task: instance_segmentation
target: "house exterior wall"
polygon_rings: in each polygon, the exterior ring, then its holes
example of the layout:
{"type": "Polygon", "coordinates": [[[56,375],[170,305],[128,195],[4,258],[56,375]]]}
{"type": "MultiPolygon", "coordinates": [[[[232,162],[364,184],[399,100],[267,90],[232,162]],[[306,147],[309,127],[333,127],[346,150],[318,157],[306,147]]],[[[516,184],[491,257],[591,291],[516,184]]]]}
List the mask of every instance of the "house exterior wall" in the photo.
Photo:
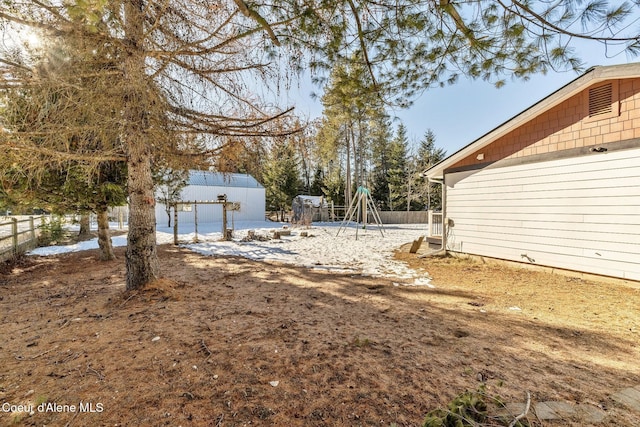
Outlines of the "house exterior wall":
{"type": "Polygon", "coordinates": [[[640,78],[617,81],[619,93],[619,116],[596,120],[585,115],[584,92],[572,97],[445,170],[446,200],[446,217],[450,220],[446,240],[447,250],[640,281],[640,78]],[[607,147],[608,151],[600,153],[588,150],[595,146],[607,147]],[[477,160],[481,152],[485,159],[477,160]]]}
{"type": "Polygon", "coordinates": [[[640,79],[613,80],[618,92],[619,104],[619,116],[598,120],[588,119],[586,106],[587,100],[585,93],[588,89],[570,98],[500,138],[487,147],[480,149],[451,167],[453,169],[489,163],[504,159],[520,158],[582,147],[588,147],[618,141],[640,138],[640,79]],[[484,159],[478,160],[478,154],[483,154],[484,159]]]}
{"type": "Polygon", "coordinates": [[[459,172],[446,176],[447,190],[446,216],[453,223],[448,227],[447,248],[453,251],[635,280],[640,280],[640,148],[605,153],[497,168],[488,168],[473,172],[459,172]]]}
{"type": "MultiPolygon", "coordinates": [[[[240,202],[240,211],[228,211],[228,221],[265,221],[265,189],[261,187],[254,187],[250,188],[242,187],[202,186],[191,185],[184,188],[181,194],[181,199],[185,201],[216,201],[218,194],[226,194],[228,202],[240,202]]],[[[222,222],[222,206],[218,204],[211,205],[199,204],[197,207],[198,223],[222,222]]],[[[195,220],[195,212],[192,204],[191,211],[183,212],[178,212],[178,224],[193,224],[195,220]]],[[[156,209],[156,215],[157,221],[160,226],[166,225],[168,220],[164,204],[158,203],[156,209]]],[[[173,222],[173,210],[171,214],[173,222]]]]}

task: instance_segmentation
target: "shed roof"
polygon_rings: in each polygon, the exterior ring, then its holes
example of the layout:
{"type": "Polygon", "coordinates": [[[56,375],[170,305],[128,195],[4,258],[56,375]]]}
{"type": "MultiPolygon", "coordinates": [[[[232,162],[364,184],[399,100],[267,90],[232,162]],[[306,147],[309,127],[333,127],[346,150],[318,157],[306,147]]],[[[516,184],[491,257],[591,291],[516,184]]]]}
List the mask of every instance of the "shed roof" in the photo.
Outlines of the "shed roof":
{"type": "Polygon", "coordinates": [[[608,80],[640,77],[640,63],[605,66],[595,66],[589,69],[583,74],[497,127],[425,171],[424,175],[430,178],[442,179],[446,169],[492,143],[501,137],[533,119],[594,84],[608,80]]]}
{"type": "Polygon", "coordinates": [[[189,179],[188,184],[195,186],[224,187],[257,188],[264,188],[254,177],[248,174],[214,172],[208,171],[191,170],[189,173],[189,179]]]}

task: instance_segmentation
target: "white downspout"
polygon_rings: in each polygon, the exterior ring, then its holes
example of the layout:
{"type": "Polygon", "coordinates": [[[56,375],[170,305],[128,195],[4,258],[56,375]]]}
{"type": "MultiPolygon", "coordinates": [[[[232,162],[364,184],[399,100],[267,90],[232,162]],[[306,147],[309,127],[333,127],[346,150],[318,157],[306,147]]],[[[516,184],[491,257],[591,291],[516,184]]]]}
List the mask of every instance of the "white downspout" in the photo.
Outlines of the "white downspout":
{"type": "Polygon", "coordinates": [[[442,179],[432,178],[427,177],[428,182],[432,182],[436,183],[441,184],[441,190],[442,212],[442,233],[441,248],[434,252],[429,255],[437,255],[441,254],[446,253],[446,248],[447,224],[445,220],[446,218],[446,187],[444,181],[444,173],[442,179]]]}

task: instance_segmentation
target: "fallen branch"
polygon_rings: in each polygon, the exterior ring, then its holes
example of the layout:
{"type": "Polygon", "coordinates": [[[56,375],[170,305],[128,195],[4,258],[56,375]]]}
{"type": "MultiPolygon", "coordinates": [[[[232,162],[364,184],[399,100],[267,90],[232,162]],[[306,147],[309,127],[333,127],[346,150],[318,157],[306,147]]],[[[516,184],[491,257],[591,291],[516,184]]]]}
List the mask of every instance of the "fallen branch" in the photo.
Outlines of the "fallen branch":
{"type": "Polygon", "coordinates": [[[202,340],[201,338],[200,347],[200,351],[207,354],[207,358],[211,357],[213,353],[210,350],[206,345],[203,338],[202,340]]]}
{"type": "Polygon", "coordinates": [[[137,294],[136,292],[132,292],[132,293],[125,301],[120,304],[121,309],[129,300],[130,300],[137,294]]]}
{"type": "Polygon", "coordinates": [[[519,415],[515,417],[513,421],[509,424],[509,427],[515,427],[519,420],[525,417],[529,411],[530,407],[531,399],[530,393],[528,391],[526,392],[527,396],[527,401],[523,412],[519,415]]]}
{"type": "Polygon", "coordinates": [[[60,364],[65,363],[71,360],[77,359],[80,355],[80,353],[71,353],[62,359],[58,361],[54,362],[54,364],[60,364]]]}
{"type": "Polygon", "coordinates": [[[88,365],[87,364],[86,372],[87,374],[91,374],[96,376],[100,381],[104,380],[104,375],[102,374],[98,371],[90,367],[92,366],[88,365]]]}
{"type": "Polygon", "coordinates": [[[21,361],[24,360],[33,360],[51,352],[52,351],[58,348],[58,346],[55,346],[55,347],[51,349],[38,354],[30,357],[24,357],[20,355],[15,355],[14,358],[21,361]]]}
{"type": "Polygon", "coordinates": [[[32,360],[42,356],[49,353],[57,348],[58,348],[58,346],[54,347],[54,348],[43,352],[31,357],[30,359],[32,360]]]}

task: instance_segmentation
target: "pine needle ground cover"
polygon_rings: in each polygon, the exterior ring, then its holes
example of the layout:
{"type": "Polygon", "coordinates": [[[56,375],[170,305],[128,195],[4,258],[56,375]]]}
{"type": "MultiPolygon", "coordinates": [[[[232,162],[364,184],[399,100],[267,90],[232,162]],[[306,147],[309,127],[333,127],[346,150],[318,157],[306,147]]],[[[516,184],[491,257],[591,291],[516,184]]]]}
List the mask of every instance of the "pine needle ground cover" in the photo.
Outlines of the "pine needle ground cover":
{"type": "MultiPolygon", "coordinates": [[[[588,403],[606,411],[607,417],[600,425],[640,425],[640,415],[609,399],[615,390],[640,384],[637,308],[640,304],[640,288],[626,284],[604,283],[451,259],[420,259],[413,255],[398,253],[398,257],[429,272],[434,288],[401,286],[389,279],[330,273],[230,257],[209,257],[166,245],[158,247],[165,277],[142,290],[125,293],[123,248],[117,248],[115,261],[99,262],[97,250],[41,258],[29,257],[0,275],[0,401],[9,405],[0,414],[0,425],[139,426],[234,426],[249,425],[308,426],[420,426],[428,413],[453,403],[468,390],[482,389],[505,402],[522,402],[527,391],[533,402],[556,401],[588,403]]],[[[545,421],[544,426],[585,426],[579,418],[559,422],[545,421]]],[[[489,400],[486,421],[498,410],[489,400]]],[[[541,425],[531,413],[521,421],[541,425]]]]}

